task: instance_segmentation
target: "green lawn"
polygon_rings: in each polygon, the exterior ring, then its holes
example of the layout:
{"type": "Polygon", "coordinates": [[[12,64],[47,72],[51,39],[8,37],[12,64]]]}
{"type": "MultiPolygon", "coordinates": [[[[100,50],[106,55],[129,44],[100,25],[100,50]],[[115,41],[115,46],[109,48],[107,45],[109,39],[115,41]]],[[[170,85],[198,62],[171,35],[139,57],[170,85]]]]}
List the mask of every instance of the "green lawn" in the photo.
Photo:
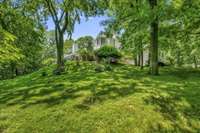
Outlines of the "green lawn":
{"type": "Polygon", "coordinates": [[[161,133],[200,133],[200,71],[194,70],[167,68],[161,68],[161,76],[149,76],[146,70],[140,71],[137,67],[126,65],[120,65],[113,67],[113,71],[109,71],[98,73],[94,71],[95,65],[87,63],[82,63],[80,67],[76,67],[73,63],[68,63],[68,69],[66,73],[60,76],[52,76],[52,68],[46,68],[35,73],[20,77],[10,80],[0,81],[0,133],[161,133]],[[48,72],[48,76],[42,76],[43,71],[48,72]]]}

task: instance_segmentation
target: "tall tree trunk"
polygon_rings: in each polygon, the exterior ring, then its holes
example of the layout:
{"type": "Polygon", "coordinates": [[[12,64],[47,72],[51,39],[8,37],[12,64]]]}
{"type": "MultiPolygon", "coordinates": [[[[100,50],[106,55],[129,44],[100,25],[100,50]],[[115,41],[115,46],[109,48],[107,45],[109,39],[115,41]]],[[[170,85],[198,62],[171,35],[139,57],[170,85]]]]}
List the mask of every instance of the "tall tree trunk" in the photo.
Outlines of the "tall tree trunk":
{"type": "MultiPolygon", "coordinates": [[[[153,21],[152,19],[151,26],[151,44],[150,51],[151,55],[150,62],[150,73],[153,75],[157,75],[159,74],[158,61],[158,17],[156,17],[153,21]]],[[[154,10],[156,8],[157,4],[157,0],[149,0],[150,5],[152,10],[154,10]]]]}
{"type": "Polygon", "coordinates": [[[140,67],[142,70],[144,65],[143,54],[143,49],[141,49],[140,58],[140,67]]]}
{"type": "Polygon", "coordinates": [[[14,78],[15,76],[15,64],[13,63],[10,64],[11,70],[11,78],[14,78]]]}
{"type": "Polygon", "coordinates": [[[140,57],[141,59],[140,51],[137,57],[138,57],[138,66],[142,65],[141,64],[141,60],[140,57]]]}
{"type": "Polygon", "coordinates": [[[135,66],[138,66],[137,55],[134,59],[135,66]]]}
{"type": "Polygon", "coordinates": [[[144,65],[143,56],[143,48],[142,39],[139,46],[140,54],[139,52],[140,57],[139,55],[140,59],[139,57],[140,63],[140,68],[143,69],[143,63],[144,65]]]}
{"type": "Polygon", "coordinates": [[[199,68],[198,67],[198,65],[197,61],[196,56],[193,57],[194,65],[195,69],[199,68]]]}
{"type": "Polygon", "coordinates": [[[63,52],[64,46],[64,34],[60,31],[58,31],[57,27],[55,33],[56,31],[56,39],[57,53],[57,74],[61,74],[59,73],[64,72],[65,67],[64,66],[64,50],[63,52]]]}
{"type": "Polygon", "coordinates": [[[16,66],[15,73],[17,77],[19,74],[18,68],[16,66]]]}
{"type": "Polygon", "coordinates": [[[177,54],[177,66],[180,67],[182,66],[181,55],[181,53],[178,49],[177,54]]]}
{"type": "Polygon", "coordinates": [[[150,62],[151,56],[150,49],[149,47],[148,54],[148,58],[147,62],[148,64],[146,65],[150,66],[150,62]]]}

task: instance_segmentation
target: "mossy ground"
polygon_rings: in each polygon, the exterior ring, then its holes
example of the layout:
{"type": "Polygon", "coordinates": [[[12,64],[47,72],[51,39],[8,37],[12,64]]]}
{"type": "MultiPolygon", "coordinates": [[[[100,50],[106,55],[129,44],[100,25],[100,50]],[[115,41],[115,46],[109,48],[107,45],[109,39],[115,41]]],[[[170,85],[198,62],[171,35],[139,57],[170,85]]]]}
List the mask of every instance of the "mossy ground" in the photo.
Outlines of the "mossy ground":
{"type": "Polygon", "coordinates": [[[73,63],[68,63],[66,73],[60,76],[56,76],[52,74],[53,67],[44,68],[37,72],[24,76],[19,77],[15,79],[0,81],[0,132],[5,133],[92,133],[161,133],[159,132],[168,133],[196,133],[200,132],[200,71],[192,69],[161,68],[160,76],[149,76],[147,69],[143,70],[130,65],[121,65],[113,66],[113,70],[98,73],[94,71],[95,65],[91,63],[82,63],[78,67],[73,63]],[[41,76],[44,71],[49,75],[41,76]]]}

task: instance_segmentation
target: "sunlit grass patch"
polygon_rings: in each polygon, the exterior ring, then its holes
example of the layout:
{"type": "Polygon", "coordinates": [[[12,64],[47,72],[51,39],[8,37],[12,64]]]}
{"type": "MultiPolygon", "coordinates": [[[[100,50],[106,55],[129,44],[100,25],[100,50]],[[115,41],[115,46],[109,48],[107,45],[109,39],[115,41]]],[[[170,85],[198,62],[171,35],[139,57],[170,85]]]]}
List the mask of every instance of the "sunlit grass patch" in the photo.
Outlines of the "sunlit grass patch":
{"type": "Polygon", "coordinates": [[[173,132],[196,132],[200,131],[200,86],[200,71],[196,70],[184,70],[184,78],[182,74],[183,69],[167,68],[161,68],[161,76],[150,76],[146,67],[142,72],[139,68],[129,65],[120,65],[112,66],[113,70],[111,71],[95,72],[95,63],[81,62],[77,69],[75,62],[70,62],[65,65],[68,67],[63,75],[56,76],[52,74],[53,67],[44,68],[35,73],[19,77],[15,79],[0,81],[0,132],[11,133],[23,133],[31,131],[49,133],[61,132],[88,133],[103,133],[112,132],[121,133],[128,132],[126,133],[173,132]],[[41,76],[44,71],[48,74],[45,76],[41,76]]]}

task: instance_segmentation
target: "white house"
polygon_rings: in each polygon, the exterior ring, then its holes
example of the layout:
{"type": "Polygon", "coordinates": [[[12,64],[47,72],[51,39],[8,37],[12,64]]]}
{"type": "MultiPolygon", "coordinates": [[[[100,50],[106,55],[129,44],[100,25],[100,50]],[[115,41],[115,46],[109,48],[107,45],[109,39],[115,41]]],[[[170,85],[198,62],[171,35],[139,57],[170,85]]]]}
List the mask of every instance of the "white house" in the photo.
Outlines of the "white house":
{"type": "MultiPolygon", "coordinates": [[[[114,36],[109,38],[104,35],[100,35],[94,40],[93,41],[93,47],[95,51],[97,49],[104,45],[108,45],[106,44],[112,45],[117,48],[120,48],[121,47],[121,43],[120,43],[115,35],[114,36]]],[[[77,44],[75,42],[72,46],[71,52],[72,54],[76,54],[79,49],[77,44]]]]}
{"type": "MultiPolygon", "coordinates": [[[[101,34],[94,40],[93,41],[93,46],[94,50],[99,49],[101,46],[106,45],[112,45],[117,48],[120,49],[122,45],[121,44],[118,39],[116,35],[114,35],[111,37],[107,37],[106,35],[102,34],[101,34]]],[[[65,58],[69,58],[74,55],[76,55],[79,49],[78,46],[78,44],[74,43],[72,46],[71,51],[69,55],[65,55],[65,58]]],[[[148,63],[149,54],[149,50],[146,49],[143,53],[144,55],[143,54],[143,59],[144,65],[148,63]]]]}

